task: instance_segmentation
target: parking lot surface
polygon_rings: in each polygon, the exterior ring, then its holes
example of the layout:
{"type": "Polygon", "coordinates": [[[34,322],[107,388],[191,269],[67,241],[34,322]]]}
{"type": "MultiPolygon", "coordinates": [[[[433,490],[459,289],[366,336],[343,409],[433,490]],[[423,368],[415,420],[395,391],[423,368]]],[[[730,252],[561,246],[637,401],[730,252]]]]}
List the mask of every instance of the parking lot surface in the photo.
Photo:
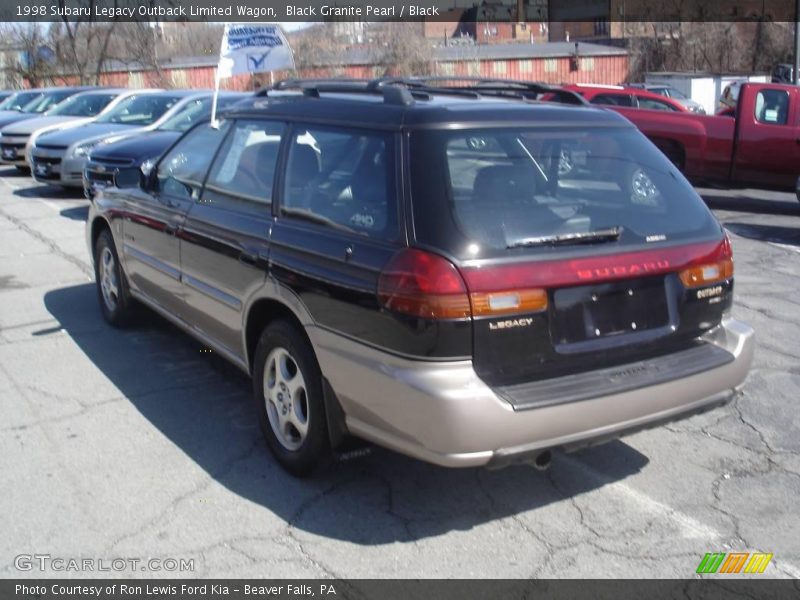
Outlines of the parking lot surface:
{"type": "Polygon", "coordinates": [[[789,194],[742,191],[700,190],[732,235],[736,267],[735,316],[753,325],[758,338],[754,365],[741,397],[722,409],[571,455],[556,455],[549,472],[528,468],[445,470],[376,448],[368,455],[343,461],[309,481],[290,478],[271,460],[255,420],[248,379],[157,316],[148,316],[135,328],[121,332],[105,325],[99,313],[83,231],[88,203],[77,194],[39,185],[12,170],[0,170],[0,444],[2,487],[0,501],[0,577],[53,576],[344,577],[511,577],[692,577],[706,552],[765,552],[775,554],[764,576],[800,578],[800,539],[797,534],[797,500],[800,496],[800,204],[789,194]],[[167,572],[127,566],[121,571],[20,571],[15,556],[38,554],[59,558],[193,560],[193,571],[167,572]]]}

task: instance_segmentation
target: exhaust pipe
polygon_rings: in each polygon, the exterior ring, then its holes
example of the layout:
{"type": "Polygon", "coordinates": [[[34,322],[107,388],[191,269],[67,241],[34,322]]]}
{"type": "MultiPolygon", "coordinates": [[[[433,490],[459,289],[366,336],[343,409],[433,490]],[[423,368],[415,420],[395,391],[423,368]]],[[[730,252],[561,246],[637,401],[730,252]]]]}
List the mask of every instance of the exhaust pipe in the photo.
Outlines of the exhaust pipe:
{"type": "Polygon", "coordinates": [[[552,456],[551,451],[547,450],[542,452],[535,457],[531,464],[538,470],[543,471],[549,469],[552,460],[552,456]]]}
{"type": "Polygon", "coordinates": [[[531,451],[524,454],[501,454],[495,455],[492,459],[486,466],[487,469],[494,470],[505,468],[514,465],[522,465],[533,466],[536,470],[545,471],[550,467],[552,456],[551,450],[543,450],[539,451],[531,451]]]}

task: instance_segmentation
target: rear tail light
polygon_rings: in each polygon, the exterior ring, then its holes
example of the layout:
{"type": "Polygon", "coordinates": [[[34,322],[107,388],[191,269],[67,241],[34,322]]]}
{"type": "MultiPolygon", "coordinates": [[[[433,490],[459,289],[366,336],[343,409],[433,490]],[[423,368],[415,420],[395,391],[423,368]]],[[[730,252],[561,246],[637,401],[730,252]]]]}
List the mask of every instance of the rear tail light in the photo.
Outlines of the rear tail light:
{"type": "Polygon", "coordinates": [[[460,269],[442,256],[413,248],[403,249],[394,256],[378,278],[378,297],[383,306],[393,311],[425,319],[462,319],[472,317],[486,317],[538,312],[548,308],[548,289],[591,284],[677,272],[684,286],[694,288],[730,279],[734,275],[730,240],[726,237],[720,242],[710,242],[612,255],[489,266],[466,265],[460,269]]]}
{"type": "Polygon", "coordinates": [[[453,264],[441,256],[411,248],[405,248],[395,255],[380,275],[378,285],[378,296],[381,303],[387,308],[396,312],[427,319],[453,319],[468,318],[471,314],[468,294],[463,280],[453,264]]]}
{"type": "Polygon", "coordinates": [[[684,286],[688,288],[696,288],[721,282],[731,278],[734,272],[732,256],[732,250],[730,242],[726,234],[725,239],[708,255],[693,260],[689,267],[680,271],[679,276],[684,286]]]}
{"type": "Polygon", "coordinates": [[[494,316],[542,311],[547,307],[547,292],[543,289],[516,289],[506,290],[496,285],[503,282],[495,280],[488,286],[471,286],[469,294],[463,278],[455,266],[443,257],[417,249],[409,248],[400,251],[394,256],[379,277],[378,296],[381,303],[390,310],[426,319],[457,319],[475,316],[494,316]]]}

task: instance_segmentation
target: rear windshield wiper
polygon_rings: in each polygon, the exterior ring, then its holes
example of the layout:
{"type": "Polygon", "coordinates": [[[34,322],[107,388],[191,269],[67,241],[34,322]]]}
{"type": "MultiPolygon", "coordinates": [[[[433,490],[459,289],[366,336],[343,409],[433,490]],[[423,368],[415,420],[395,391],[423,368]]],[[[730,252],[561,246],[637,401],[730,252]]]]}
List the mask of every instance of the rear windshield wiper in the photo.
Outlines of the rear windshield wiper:
{"type": "Polygon", "coordinates": [[[558,245],[574,245],[578,244],[608,242],[616,241],[620,236],[622,232],[622,227],[613,227],[611,228],[589,232],[568,233],[548,236],[542,236],[526,238],[516,241],[508,245],[507,248],[543,246],[549,245],[553,246],[558,245]]]}

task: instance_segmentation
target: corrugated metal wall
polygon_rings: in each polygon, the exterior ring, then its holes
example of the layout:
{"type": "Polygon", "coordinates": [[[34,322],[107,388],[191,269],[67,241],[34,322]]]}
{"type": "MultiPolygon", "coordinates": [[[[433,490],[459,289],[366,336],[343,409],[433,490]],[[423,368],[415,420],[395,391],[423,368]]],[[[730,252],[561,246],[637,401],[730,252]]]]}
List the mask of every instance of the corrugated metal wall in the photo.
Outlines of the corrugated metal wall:
{"type": "MultiPolygon", "coordinates": [[[[617,84],[627,80],[629,63],[627,55],[579,57],[578,71],[571,70],[571,58],[567,57],[498,60],[466,60],[436,63],[439,75],[475,76],[555,83],[584,83],[617,84]]],[[[101,85],[125,87],[162,87],[168,84],[175,88],[206,89],[214,88],[215,67],[202,66],[185,68],[163,68],[160,77],[153,71],[104,72],[101,76],[101,85]]],[[[384,67],[372,65],[349,65],[344,67],[304,69],[299,74],[303,77],[321,77],[338,76],[360,78],[380,77],[384,72],[384,67]]],[[[223,80],[221,84],[222,89],[239,90],[251,90],[268,81],[268,74],[260,74],[256,82],[247,74],[223,80]]],[[[289,76],[288,72],[276,72],[273,77],[276,81],[289,76]]],[[[65,78],[65,83],[76,83],[76,78],[65,78]]]]}

